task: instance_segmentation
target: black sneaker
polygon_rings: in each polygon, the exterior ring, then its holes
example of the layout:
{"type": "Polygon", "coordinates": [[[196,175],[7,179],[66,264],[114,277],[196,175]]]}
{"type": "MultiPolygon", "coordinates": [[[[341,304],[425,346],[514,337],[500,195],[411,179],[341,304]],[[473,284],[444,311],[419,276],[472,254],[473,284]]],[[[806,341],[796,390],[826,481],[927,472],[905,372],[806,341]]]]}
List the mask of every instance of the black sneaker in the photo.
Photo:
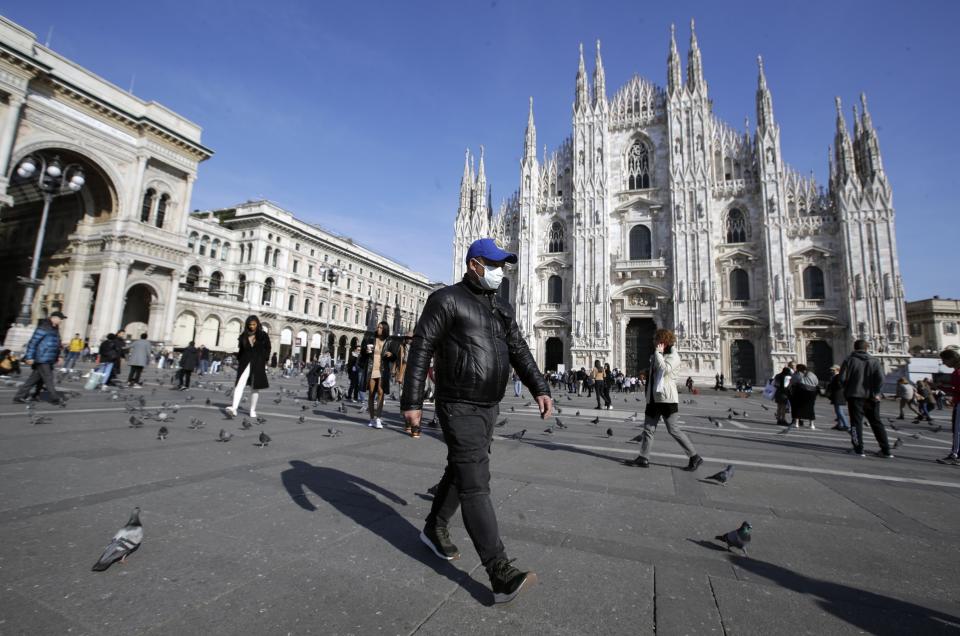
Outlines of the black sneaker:
{"type": "Polygon", "coordinates": [[[960,460],[958,460],[957,456],[952,455],[948,455],[948,456],[944,458],[940,458],[936,459],[937,463],[948,465],[960,465],[960,460]]]}
{"type": "Polygon", "coordinates": [[[624,463],[626,466],[633,467],[641,467],[645,468],[649,467],[649,459],[639,456],[637,458],[630,460],[625,460],[624,463]]]}
{"type": "Polygon", "coordinates": [[[24,404],[28,404],[29,402],[27,399],[18,397],[14,397],[12,401],[14,402],[12,403],[24,404]]]}
{"type": "Polygon", "coordinates": [[[521,571],[511,565],[513,560],[502,559],[493,563],[488,572],[495,604],[510,602],[519,594],[525,585],[533,585],[538,581],[535,573],[521,571]]]}
{"type": "Polygon", "coordinates": [[[689,471],[696,471],[703,462],[702,458],[698,455],[693,455],[695,456],[690,457],[688,465],[684,470],[689,471]]]}
{"type": "Polygon", "coordinates": [[[460,558],[460,553],[457,547],[450,539],[449,532],[446,527],[435,527],[427,524],[420,534],[420,540],[440,558],[448,561],[460,558]]]}
{"type": "Polygon", "coordinates": [[[863,450],[851,449],[849,449],[846,451],[848,455],[849,454],[861,457],[865,457],[863,450]]]}

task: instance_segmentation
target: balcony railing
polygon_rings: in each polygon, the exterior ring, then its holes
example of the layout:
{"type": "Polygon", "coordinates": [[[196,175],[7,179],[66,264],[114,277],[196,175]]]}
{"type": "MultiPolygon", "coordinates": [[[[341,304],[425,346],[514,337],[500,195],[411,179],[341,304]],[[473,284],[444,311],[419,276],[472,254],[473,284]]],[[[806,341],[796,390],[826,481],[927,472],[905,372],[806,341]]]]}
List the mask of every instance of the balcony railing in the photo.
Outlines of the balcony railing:
{"type": "Polygon", "coordinates": [[[665,258],[654,258],[652,259],[623,259],[615,261],[613,265],[614,272],[621,278],[628,278],[635,274],[646,274],[658,277],[665,275],[667,264],[665,258]]]}

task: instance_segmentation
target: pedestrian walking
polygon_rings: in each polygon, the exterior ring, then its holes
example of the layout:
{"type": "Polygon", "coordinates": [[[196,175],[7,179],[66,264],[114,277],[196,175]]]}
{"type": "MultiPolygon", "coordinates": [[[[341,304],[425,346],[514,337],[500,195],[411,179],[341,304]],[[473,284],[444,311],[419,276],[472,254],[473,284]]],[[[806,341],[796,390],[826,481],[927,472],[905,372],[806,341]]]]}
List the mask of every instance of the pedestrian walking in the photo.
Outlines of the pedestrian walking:
{"type": "Polygon", "coordinates": [[[267,360],[274,360],[271,356],[271,343],[269,338],[256,315],[249,315],[245,321],[246,329],[238,338],[238,350],[235,356],[237,360],[237,379],[234,390],[232,405],[224,410],[235,417],[243,395],[244,386],[250,385],[252,390],[249,411],[251,417],[256,417],[256,409],[261,389],[270,388],[266,373],[267,360]]]}
{"type": "Polygon", "coordinates": [[[949,384],[942,387],[945,393],[951,397],[953,406],[951,419],[952,425],[952,441],[951,452],[946,458],[936,460],[942,464],[959,465],[958,455],[960,451],[960,348],[954,345],[941,352],[940,357],[944,365],[953,369],[949,384]]]}
{"type": "Polygon", "coordinates": [[[367,426],[382,430],[383,426],[381,418],[385,394],[390,392],[390,377],[393,363],[397,357],[395,342],[389,340],[389,324],[385,321],[378,324],[374,333],[366,335],[361,345],[360,366],[366,370],[368,397],[368,408],[370,419],[367,426]]]}
{"type": "Polygon", "coordinates": [[[180,368],[177,375],[178,383],[178,389],[182,391],[190,389],[190,381],[193,371],[198,367],[200,351],[194,346],[194,341],[190,341],[186,347],[182,350],[179,364],[180,368]]]}
{"type": "Polygon", "coordinates": [[[409,349],[413,338],[413,332],[408,330],[404,335],[399,347],[397,347],[398,351],[398,358],[395,365],[397,370],[394,376],[398,385],[401,386],[404,380],[409,353],[409,349]]]}
{"type": "Polygon", "coordinates": [[[792,417],[790,428],[802,427],[804,421],[807,421],[810,429],[815,431],[815,405],[819,388],[819,380],[816,375],[803,364],[798,364],[796,371],[791,377],[790,385],[788,390],[792,417]]]}
{"type": "Polygon", "coordinates": [[[879,417],[879,404],[883,380],[883,372],[880,363],[868,353],[868,343],[864,340],[857,340],[854,344],[854,352],[844,361],[840,371],[852,427],[851,438],[854,455],[864,456],[863,437],[863,420],[866,418],[880,447],[877,456],[885,458],[893,458],[885,428],[879,417]]]}
{"type": "Polygon", "coordinates": [[[116,332],[115,337],[112,341],[112,346],[116,352],[113,361],[113,366],[111,370],[108,382],[111,386],[116,386],[116,382],[120,375],[122,368],[122,362],[127,354],[126,333],[124,329],[121,329],[116,332]]]}
{"type": "Polygon", "coordinates": [[[593,381],[593,386],[596,396],[597,409],[612,409],[609,393],[607,389],[607,382],[608,372],[604,369],[599,360],[595,360],[590,379],[593,381]],[[601,406],[601,400],[605,403],[601,406]]]}
{"type": "Polygon", "coordinates": [[[916,386],[916,395],[919,412],[913,423],[919,423],[923,421],[932,422],[930,411],[936,404],[932,387],[929,381],[925,379],[921,379],[916,386]]]}
{"type": "Polygon", "coordinates": [[[840,369],[839,365],[833,365],[830,370],[831,374],[828,386],[826,390],[827,396],[834,409],[837,423],[832,429],[835,430],[850,432],[849,422],[846,411],[846,401],[844,395],[843,385],[839,373],[840,369]]]}
{"type": "Polygon", "coordinates": [[[140,338],[131,344],[128,361],[130,366],[128,378],[128,386],[133,387],[142,387],[141,375],[144,367],[149,365],[151,354],[151,346],[146,333],[141,333],[140,338]]]}
{"type": "Polygon", "coordinates": [[[665,329],[658,329],[654,337],[655,351],[650,360],[650,376],[647,383],[647,401],[644,424],[641,434],[641,451],[637,458],[625,462],[627,466],[648,467],[654,437],[659,421],[663,419],[668,432],[681,446],[690,459],[685,470],[694,471],[701,465],[703,460],[697,453],[690,440],[678,425],[678,405],[679,399],[677,385],[678,376],[682,362],[679,354],[676,349],[676,337],[672,331],[665,329]]]}
{"type": "Polygon", "coordinates": [[[199,364],[199,375],[205,375],[209,373],[210,363],[210,350],[203,344],[201,344],[198,350],[199,364]]]}
{"type": "Polygon", "coordinates": [[[117,335],[113,333],[108,333],[103,341],[100,343],[98,351],[99,359],[99,365],[98,369],[104,374],[103,384],[110,386],[115,386],[111,383],[115,375],[114,370],[119,364],[119,359],[122,352],[122,347],[117,344],[117,335]]]}
{"type": "Polygon", "coordinates": [[[512,373],[512,378],[514,390],[514,397],[518,398],[522,397],[522,391],[523,385],[519,375],[514,370],[512,373]]]}
{"type": "Polygon", "coordinates": [[[46,318],[41,320],[35,330],[27,344],[24,357],[24,363],[32,366],[32,372],[25,382],[19,387],[13,399],[14,403],[27,403],[26,397],[32,388],[41,384],[46,387],[51,402],[58,404],[62,403],[62,399],[55,387],[53,370],[61,358],[61,340],[59,330],[59,326],[62,320],[66,318],[61,312],[55,311],[46,318]]]}
{"type": "Polygon", "coordinates": [[[84,348],[84,342],[79,333],[76,333],[69,343],[65,360],[64,369],[74,369],[77,361],[80,357],[84,348]]]}
{"type": "Polygon", "coordinates": [[[774,399],[777,406],[776,414],[777,425],[787,425],[786,415],[789,404],[789,387],[793,372],[792,367],[788,366],[783,368],[781,372],[774,377],[774,399]]]}
{"type": "Polygon", "coordinates": [[[919,416],[919,412],[915,405],[916,392],[914,387],[907,378],[902,377],[897,381],[896,396],[899,400],[899,415],[897,419],[901,420],[905,419],[904,408],[909,408],[915,415],[919,416]]]}
{"type": "Polygon", "coordinates": [[[311,367],[305,375],[308,386],[308,392],[307,399],[310,401],[315,401],[319,399],[318,394],[318,387],[320,380],[321,373],[323,372],[323,368],[318,361],[312,363],[311,367]]]}
{"type": "Polygon", "coordinates": [[[359,401],[360,382],[359,375],[359,368],[360,346],[357,345],[349,352],[347,364],[349,383],[346,400],[355,402],[359,401]]]}
{"type": "Polygon", "coordinates": [[[511,365],[538,404],[542,418],[551,417],[553,407],[550,390],[521,335],[511,307],[501,302],[496,292],[502,281],[504,263],[516,263],[517,256],[499,249],[491,238],[476,240],[467,251],[467,271],[461,281],[430,294],[416,328],[401,398],[403,416],[415,433],[420,431],[425,380],[432,357],[436,368],[436,411],[447,447],[447,464],[420,538],[438,557],[448,560],[459,558],[459,551],[449,538],[448,525],[458,506],[474,546],[489,577],[495,603],[509,602],[526,587],[536,582],[536,574],[513,567],[501,542],[496,516],[490,496],[490,448],[511,365]]]}

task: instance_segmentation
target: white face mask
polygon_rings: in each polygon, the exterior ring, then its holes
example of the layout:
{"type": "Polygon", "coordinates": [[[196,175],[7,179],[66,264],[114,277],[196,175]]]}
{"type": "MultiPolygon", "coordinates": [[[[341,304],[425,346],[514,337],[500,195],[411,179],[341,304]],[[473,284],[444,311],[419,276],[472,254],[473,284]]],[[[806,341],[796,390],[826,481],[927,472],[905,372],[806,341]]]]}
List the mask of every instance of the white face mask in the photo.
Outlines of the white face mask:
{"type": "Polygon", "coordinates": [[[502,267],[493,267],[481,264],[484,268],[484,272],[483,276],[479,278],[479,283],[485,290],[497,290],[501,284],[504,275],[502,267]]]}

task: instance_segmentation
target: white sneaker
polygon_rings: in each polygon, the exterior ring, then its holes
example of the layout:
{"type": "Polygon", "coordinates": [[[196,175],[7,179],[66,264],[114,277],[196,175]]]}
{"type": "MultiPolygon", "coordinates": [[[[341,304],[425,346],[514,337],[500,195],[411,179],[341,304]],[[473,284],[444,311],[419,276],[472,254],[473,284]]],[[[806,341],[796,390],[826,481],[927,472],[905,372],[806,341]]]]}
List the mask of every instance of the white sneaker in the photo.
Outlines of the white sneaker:
{"type": "Polygon", "coordinates": [[[237,417],[237,410],[231,407],[227,407],[223,410],[233,417],[237,417]]]}
{"type": "Polygon", "coordinates": [[[254,411],[250,411],[250,417],[255,418],[257,417],[257,413],[254,411]]]}
{"type": "Polygon", "coordinates": [[[815,424],[811,422],[809,426],[810,429],[812,430],[816,430],[816,428],[815,424]]]}
{"type": "Polygon", "coordinates": [[[381,418],[376,418],[374,428],[379,429],[383,429],[383,426],[381,418]]]}

